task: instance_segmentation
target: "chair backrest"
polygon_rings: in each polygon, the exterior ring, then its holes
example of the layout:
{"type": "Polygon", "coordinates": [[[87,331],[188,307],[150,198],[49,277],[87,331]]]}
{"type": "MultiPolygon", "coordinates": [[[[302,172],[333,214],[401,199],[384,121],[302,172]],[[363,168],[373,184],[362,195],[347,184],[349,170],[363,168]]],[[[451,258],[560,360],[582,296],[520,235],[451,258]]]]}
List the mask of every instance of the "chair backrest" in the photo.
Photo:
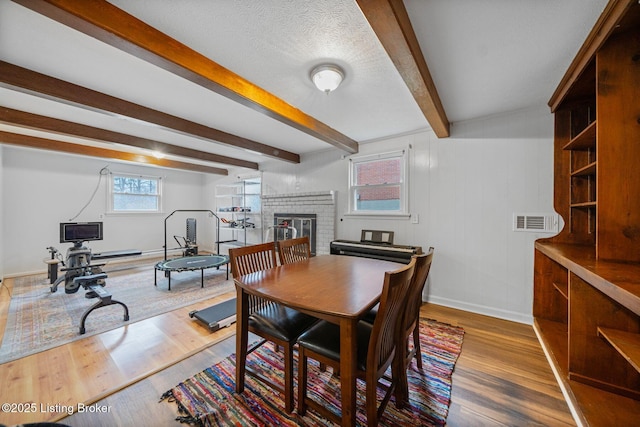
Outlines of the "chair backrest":
{"type": "Polygon", "coordinates": [[[311,258],[310,247],[310,243],[308,235],[299,238],[283,240],[278,240],[276,243],[277,249],[279,256],[280,262],[282,265],[296,262],[311,258]]]}
{"type": "Polygon", "coordinates": [[[395,354],[396,337],[399,332],[400,321],[402,320],[401,313],[405,299],[414,271],[416,261],[413,257],[409,264],[398,270],[385,273],[384,283],[377,314],[373,325],[369,343],[366,368],[369,375],[376,373],[378,379],[391,363],[395,354]]]}
{"type": "Polygon", "coordinates": [[[422,304],[422,293],[429,273],[433,258],[434,252],[434,248],[430,247],[426,254],[414,255],[416,261],[414,273],[411,283],[407,292],[407,304],[406,309],[403,314],[404,318],[404,327],[405,331],[412,330],[419,317],[420,308],[422,304]]]}
{"type": "Polygon", "coordinates": [[[277,266],[275,250],[275,246],[273,242],[266,243],[229,249],[229,253],[232,275],[235,278],[258,271],[270,269],[277,266]]]}

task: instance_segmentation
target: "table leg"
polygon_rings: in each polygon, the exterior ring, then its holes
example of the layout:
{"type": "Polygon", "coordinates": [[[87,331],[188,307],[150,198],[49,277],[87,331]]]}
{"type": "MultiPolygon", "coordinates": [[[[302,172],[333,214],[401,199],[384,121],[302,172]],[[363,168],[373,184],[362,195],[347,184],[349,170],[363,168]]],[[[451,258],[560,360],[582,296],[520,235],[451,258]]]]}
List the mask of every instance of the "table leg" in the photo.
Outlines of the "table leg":
{"type": "Polygon", "coordinates": [[[342,427],[350,427],[356,425],[356,375],[357,341],[356,333],[357,323],[357,319],[342,318],[340,325],[340,374],[342,401],[342,427]]]}
{"type": "Polygon", "coordinates": [[[236,393],[243,393],[245,382],[246,363],[248,340],[248,315],[249,311],[248,306],[248,295],[239,287],[237,287],[236,310],[236,393]]]}

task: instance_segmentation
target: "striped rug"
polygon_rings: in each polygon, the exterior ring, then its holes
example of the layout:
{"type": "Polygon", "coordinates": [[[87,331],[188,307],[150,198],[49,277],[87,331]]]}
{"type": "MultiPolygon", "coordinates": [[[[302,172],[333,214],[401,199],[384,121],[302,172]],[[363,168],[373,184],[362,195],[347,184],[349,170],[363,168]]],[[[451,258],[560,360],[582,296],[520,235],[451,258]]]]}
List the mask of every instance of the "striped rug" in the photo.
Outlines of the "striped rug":
{"type": "MultiPolygon", "coordinates": [[[[246,377],[245,391],[239,395],[234,392],[235,366],[235,355],[231,355],[219,363],[210,367],[181,383],[166,393],[161,397],[176,403],[183,416],[176,419],[181,421],[206,426],[335,426],[332,422],[322,418],[309,408],[304,417],[285,413],[281,395],[250,376],[246,377]]],[[[420,327],[423,367],[422,371],[418,370],[414,360],[409,370],[410,405],[402,410],[396,410],[394,398],[388,404],[380,426],[444,426],[448,412],[451,392],[451,376],[461,350],[464,333],[463,329],[427,319],[421,319],[420,327]]],[[[309,396],[313,398],[316,393],[322,395],[322,403],[336,413],[340,414],[340,384],[329,369],[325,372],[319,371],[317,362],[309,358],[309,396]]],[[[283,384],[283,361],[280,353],[275,353],[271,344],[261,346],[248,357],[247,364],[275,381],[283,384]]],[[[365,384],[358,379],[357,408],[357,422],[359,426],[366,426],[365,401],[365,384]]],[[[379,388],[379,402],[383,393],[379,388]]]]}

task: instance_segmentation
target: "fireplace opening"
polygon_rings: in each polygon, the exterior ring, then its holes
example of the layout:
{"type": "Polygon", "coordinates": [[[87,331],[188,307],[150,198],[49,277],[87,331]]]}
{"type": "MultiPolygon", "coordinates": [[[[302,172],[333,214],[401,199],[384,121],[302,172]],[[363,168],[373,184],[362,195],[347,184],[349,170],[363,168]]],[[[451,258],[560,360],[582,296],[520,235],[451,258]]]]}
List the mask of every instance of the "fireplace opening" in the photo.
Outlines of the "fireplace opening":
{"type": "Polygon", "coordinates": [[[317,214],[281,213],[274,213],[273,231],[274,241],[290,239],[296,237],[301,237],[308,236],[310,241],[310,249],[312,257],[316,255],[316,226],[317,214]]]}

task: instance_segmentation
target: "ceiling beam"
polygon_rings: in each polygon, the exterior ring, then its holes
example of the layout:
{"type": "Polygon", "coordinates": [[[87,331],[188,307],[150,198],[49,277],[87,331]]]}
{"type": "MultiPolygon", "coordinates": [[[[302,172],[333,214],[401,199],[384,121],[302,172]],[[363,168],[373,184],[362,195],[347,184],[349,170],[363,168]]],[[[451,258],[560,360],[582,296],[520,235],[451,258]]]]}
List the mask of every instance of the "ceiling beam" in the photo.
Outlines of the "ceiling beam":
{"type": "Polygon", "coordinates": [[[348,152],[352,154],[358,152],[358,143],[341,133],[287,103],[279,98],[149,25],[104,0],[83,1],[71,0],[13,0],[17,3],[112,46],[124,51],[223,96],[348,152]]]}
{"type": "Polygon", "coordinates": [[[450,125],[436,88],[423,55],[409,18],[408,14],[402,0],[356,0],[364,15],[402,77],[428,122],[438,137],[443,138],[450,136],[450,125]]]}
{"type": "Polygon", "coordinates": [[[171,115],[71,83],[2,61],[0,61],[0,85],[13,89],[22,90],[35,95],[42,96],[56,100],[69,102],[73,105],[103,112],[112,113],[149,123],[187,135],[238,148],[248,150],[281,160],[285,160],[294,163],[300,163],[299,155],[202,125],[176,116],[171,115]]]}
{"type": "Polygon", "coordinates": [[[160,152],[164,154],[192,158],[204,161],[227,164],[257,170],[258,163],[232,158],[198,150],[173,145],[162,142],[80,124],[76,123],[4,107],[0,107],[0,121],[8,124],[83,138],[126,145],[160,152]]]}
{"type": "Polygon", "coordinates": [[[3,131],[0,130],[0,143],[53,151],[117,160],[153,165],[168,168],[185,170],[204,173],[220,175],[228,175],[228,171],[225,169],[164,159],[158,159],[152,156],[125,152],[65,142],[32,136],[3,131]]]}

